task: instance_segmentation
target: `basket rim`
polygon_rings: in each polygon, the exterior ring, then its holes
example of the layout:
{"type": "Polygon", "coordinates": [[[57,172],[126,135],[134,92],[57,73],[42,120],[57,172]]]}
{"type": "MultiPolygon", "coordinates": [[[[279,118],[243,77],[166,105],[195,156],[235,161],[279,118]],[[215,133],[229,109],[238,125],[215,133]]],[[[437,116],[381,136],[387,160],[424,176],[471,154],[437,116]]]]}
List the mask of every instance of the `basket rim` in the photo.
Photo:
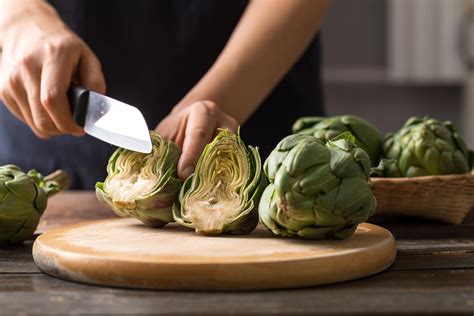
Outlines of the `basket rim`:
{"type": "Polygon", "coordinates": [[[421,176],[417,177],[370,177],[370,182],[374,184],[379,183],[387,182],[398,183],[409,183],[414,181],[424,183],[422,182],[443,181],[448,181],[468,179],[470,180],[474,179],[474,169],[469,173],[460,174],[440,175],[421,176]]]}

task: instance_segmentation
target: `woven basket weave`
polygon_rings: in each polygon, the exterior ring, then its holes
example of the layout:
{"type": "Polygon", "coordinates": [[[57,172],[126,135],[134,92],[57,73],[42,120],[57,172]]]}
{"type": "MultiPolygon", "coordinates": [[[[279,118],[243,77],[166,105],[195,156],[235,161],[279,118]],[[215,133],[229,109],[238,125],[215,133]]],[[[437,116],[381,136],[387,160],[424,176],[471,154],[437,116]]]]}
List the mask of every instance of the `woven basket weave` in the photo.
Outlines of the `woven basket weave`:
{"type": "Polygon", "coordinates": [[[474,204],[474,173],[469,174],[415,177],[409,178],[371,178],[374,194],[377,200],[377,214],[406,215],[441,221],[454,224],[460,224],[468,213],[474,204]]]}

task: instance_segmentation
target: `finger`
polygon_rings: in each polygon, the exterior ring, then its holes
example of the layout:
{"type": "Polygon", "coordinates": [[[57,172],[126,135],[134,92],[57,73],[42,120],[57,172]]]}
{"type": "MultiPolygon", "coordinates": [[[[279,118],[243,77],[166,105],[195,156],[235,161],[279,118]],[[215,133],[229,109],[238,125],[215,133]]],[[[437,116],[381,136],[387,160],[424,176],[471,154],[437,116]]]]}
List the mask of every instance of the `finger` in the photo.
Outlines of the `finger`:
{"type": "Polygon", "coordinates": [[[78,72],[79,82],[86,88],[93,91],[103,94],[105,94],[106,90],[106,85],[100,62],[93,52],[89,48],[85,47],[78,66],[78,72]]]}
{"type": "Polygon", "coordinates": [[[234,133],[236,133],[238,129],[239,125],[236,120],[235,120],[229,116],[225,116],[218,125],[220,127],[215,131],[214,136],[215,137],[220,133],[220,129],[226,129],[234,133]]]}
{"type": "MultiPolygon", "coordinates": [[[[0,98],[8,110],[18,119],[24,123],[26,123],[17,104],[12,97],[10,91],[8,83],[7,85],[8,80],[6,78],[2,78],[0,85],[0,98]]],[[[6,68],[0,68],[0,75],[2,70],[6,72],[6,68]]],[[[9,82],[12,83],[12,81],[9,82]]]]}
{"type": "Polygon", "coordinates": [[[191,106],[193,107],[190,113],[187,121],[184,140],[182,148],[183,152],[180,159],[178,167],[178,173],[181,179],[185,180],[194,170],[195,165],[205,146],[211,139],[217,124],[216,120],[205,103],[201,102],[191,106]]]}
{"type": "Polygon", "coordinates": [[[177,120],[172,117],[168,116],[161,121],[155,129],[156,132],[166,139],[173,140],[176,144],[176,136],[178,132],[178,129],[176,129],[176,124],[178,124],[177,120]]]}
{"type": "Polygon", "coordinates": [[[67,92],[69,88],[73,71],[75,66],[74,61],[76,57],[69,54],[65,54],[58,56],[57,60],[50,60],[44,63],[41,75],[41,86],[40,95],[41,103],[49,115],[58,130],[64,134],[71,134],[77,136],[82,136],[84,133],[83,129],[76,124],[72,117],[71,111],[67,97],[67,92]]]}
{"type": "Polygon", "coordinates": [[[17,105],[20,110],[21,114],[24,119],[26,123],[31,129],[36,136],[42,139],[46,139],[52,136],[47,133],[44,133],[38,130],[35,125],[33,120],[26,93],[26,90],[22,87],[17,86],[10,88],[10,93],[14,101],[17,105]]]}
{"type": "Polygon", "coordinates": [[[180,124],[176,132],[176,136],[174,138],[174,142],[181,148],[183,148],[185,136],[186,134],[186,130],[188,119],[187,115],[184,119],[180,120],[180,124]]]}
{"type": "Polygon", "coordinates": [[[8,92],[4,91],[2,91],[0,95],[1,100],[8,109],[17,119],[26,124],[26,122],[22,115],[20,110],[18,106],[8,92]]]}
{"type": "Polygon", "coordinates": [[[56,127],[45,108],[41,104],[40,97],[41,73],[41,69],[32,65],[28,67],[23,68],[22,73],[23,81],[25,89],[27,94],[27,98],[30,108],[34,125],[36,126],[37,130],[44,134],[48,134],[50,136],[58,135],[60,132],[56,127]]]}

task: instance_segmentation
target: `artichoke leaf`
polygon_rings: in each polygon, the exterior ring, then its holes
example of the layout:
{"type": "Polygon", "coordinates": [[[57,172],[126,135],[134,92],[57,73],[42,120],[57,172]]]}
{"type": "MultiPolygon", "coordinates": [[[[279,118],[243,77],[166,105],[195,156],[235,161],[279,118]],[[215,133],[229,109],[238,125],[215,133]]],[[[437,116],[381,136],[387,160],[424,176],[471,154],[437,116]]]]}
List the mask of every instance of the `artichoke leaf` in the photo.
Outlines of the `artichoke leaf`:
{"type": "Polygon", "coordinates": [[[259,205],[260,219],[263,225],[276,235],[292,237],[296,236],[313,239],[334,238],[347,238],[351,236],[359,223],[364,221],[375,212],[376,202],[368,182],[368,178],[370,170],[370,159],[366,152],[356,145],[351,134],[344,134],[325,142],[318,138],[307,134],[299,134],[298,138],[294,135],[290,135],[281,141],[272,152],[265,163],[267,175],[270,181],[269,185],[265,190],[259,205]],[[286,150],[287,154],[283,155],[286,150]]]}
{"type": "Polygon", "coordinates": [[[20,243],[32,236],[46,207],[48,197],[61,189],[66,189],[69,182],[67,174],[63,171],[59,170],[44,178],[39,173],[34,170],[24,173],[17,165],[0,166],[0,245],[8,245],[20,243]],[[54,188],[54,190],[49,189],[54,188]]]}
{"type": "Polygon", "coordinates": [[[392,134],[388,134],[384,143],[385,158],[390,159],[394,159],[398,162],[386,170],[384,175],[390,177],[410,177],[432,175],[457,174],[469,172],[469,156],[467,148],[464,142],[451,122],[442,122],[428,117],[418,118],[414,117],[409,119],[400,130],[392,134]]]}
{"type": "Polygon", "coordinates": [[[382,151],[382,137],[380,131],[373,125],[369,122],[359,117],[351,115],[343,115],[324,118],[316,117],[313,118],[307,117],[302,118],[296,121],[293,126],[293,133],[307,135],[311,135],[323,141],[324,143],[334,138],[343,133],[350,133],[355,139],[355,143],[369,154],[370,160],[371,161],[370,165],[375,166],[378,164],[382,151]]]}

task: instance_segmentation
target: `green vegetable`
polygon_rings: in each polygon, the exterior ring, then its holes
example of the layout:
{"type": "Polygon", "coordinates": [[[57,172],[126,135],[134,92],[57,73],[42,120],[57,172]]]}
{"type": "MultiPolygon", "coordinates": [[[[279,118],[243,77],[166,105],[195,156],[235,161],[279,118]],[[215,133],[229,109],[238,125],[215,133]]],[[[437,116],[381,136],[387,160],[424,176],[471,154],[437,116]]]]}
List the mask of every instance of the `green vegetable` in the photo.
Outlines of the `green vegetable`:
{"type": "Polygon", "coordinates": [[[195,229],[197,233],[205,235],[218,235],[222,233],[237,234],[245,234],[251,232],[258,223],[258,202],[266,183],[262,170],[260,157],[257,149],[251,146],[246,146],[238,135],[232,133],[227,130],[222,130],[218,136],[209,144],[205,148],[198,162],[194,173],[184,183],[180,193],[181,207],[174,207],[174,218],[179,224],[195,229]]]}
{"type": "Polygon", "coordinates": [[[104,182],[97,182],[96,187],[96,195],[98,200],[121,216],[130,216],[138,219],[148,226],[153,227],[161,227],[173,221],[171,208],[174,202],[176,202],[181,184],[177,176],[176,166],[180,155],[180,149],[176,144],[151,131],[150,134],[153,146],[151,154],[144,154],[120,148],[115,151],[110,158],[107,169],[108,175],[104,182]]]}
{"type": "Polygon", "coordinates": [[[378,129],[373,125],[367,121],[359,117],[351,115],[342,115],[344,116],[322,117],[302,117],[295,122],[293,126],[293,133],[308,134],[315,136],[325,142],[332,139],[345,132],[350,132],[355,138],[355,143],[367,152],[370,158],[372,167],[378,164],[382,151],[382,136],[378,129]]]}
{"type": "Polygon", "coordinates": [[[350,237],[356,229],[358,224],[364,221],[375,212],[376,202],[368,183],[368,179],[370,171],[370,160],[366,152],[355,144],[354,138],[349,133],[345,133],[325,143],[319,139],[307,134],[294,134],[283,139],[272,152],[265,163],[264,170],[270,181],[270,185],[265,190],[260,201],[259,208],[260,219],[263,224],[276,235],[287,236],[297,236],[314,239],[333,238],[341,239],[350,237]]]}
{"type": "Polygon", "coordinates": [[[386,167],[385,175],[389,177],[410,177],[432,175],[457,174],[469,172],[470,168],[469,153],[463,140],[456,129],[451,122],[443,122],[427,117],[421,118],[411,117],[399,131],[394,134],[388,134],[384,144],[384,149],[386,158],[391,159],[396,159],[397,163],[386,167]]]}
{"type": "Polygon", "coordinates": [[[31,170],[26,174],[18,167],[14,165],[0,166],[0,245],[7,245],[18,244],[32,236],[46,207],[48,197],[68,186],[69,180],[64,171],[59,170],[44,178],[35,170],[31,170]]]}

